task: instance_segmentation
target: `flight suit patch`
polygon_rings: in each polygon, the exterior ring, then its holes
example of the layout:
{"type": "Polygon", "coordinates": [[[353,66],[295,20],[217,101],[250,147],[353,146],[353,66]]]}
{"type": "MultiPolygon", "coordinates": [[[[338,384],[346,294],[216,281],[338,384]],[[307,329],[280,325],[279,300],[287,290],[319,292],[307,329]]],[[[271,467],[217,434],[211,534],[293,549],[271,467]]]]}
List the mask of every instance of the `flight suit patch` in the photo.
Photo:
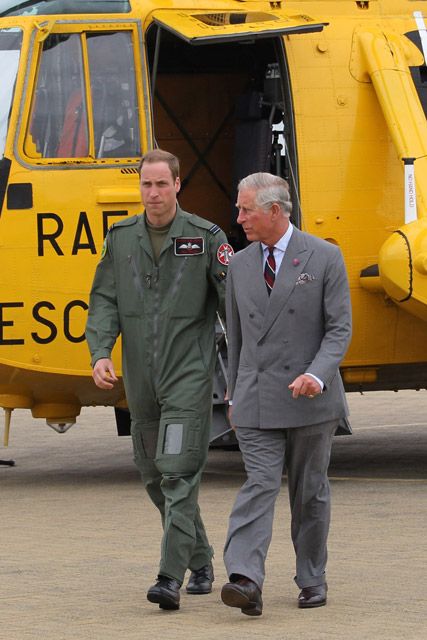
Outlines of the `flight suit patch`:
{"type": "Polygon", "coordinates": [[[223,243],[218,247],[217,254],[217,258],[220,263],[225,266],[228,266],[231,258],[234,255],[234,251],[231,245],[227,243],[223,243]]]}
{"type": "Polygon", "coordinates": [[[176,256],[185,256],[200,255],[204,253],[204,237],[179,237],[174,239],[174,252],[176,256]]]}
{"type": "Polygon", "coordinates": [[[107,252],[107,240],[105,237],[101,252],[100,259],[101,261],[104,258],[107,252]]]}

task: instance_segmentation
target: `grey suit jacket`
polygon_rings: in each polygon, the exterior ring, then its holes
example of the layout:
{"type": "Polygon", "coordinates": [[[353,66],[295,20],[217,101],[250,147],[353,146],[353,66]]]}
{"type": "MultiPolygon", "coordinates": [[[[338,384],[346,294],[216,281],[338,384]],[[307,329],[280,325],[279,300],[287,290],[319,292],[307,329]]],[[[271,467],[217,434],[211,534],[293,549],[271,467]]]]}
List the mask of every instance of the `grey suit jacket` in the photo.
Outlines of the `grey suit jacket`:
{"type": "Polygon", "coordinates": [[[262,248],[259,242],[255,242],[234,256],[229,267],[227,281],[227,308],[229,396],[233,403],[232,421],[236,426],[259,428],[290,428],[336,420],[343,421],[348,412],[339,366],[348,346],[351,335],[351,311],[348,281],[341,253],[337,246],[294,228],[270,297],[264,281],[262,248]],[[288,386],[298,375],[309,371],[325,383],[324,392],[313,399],[301,397],[294,400],[288,386]]]}

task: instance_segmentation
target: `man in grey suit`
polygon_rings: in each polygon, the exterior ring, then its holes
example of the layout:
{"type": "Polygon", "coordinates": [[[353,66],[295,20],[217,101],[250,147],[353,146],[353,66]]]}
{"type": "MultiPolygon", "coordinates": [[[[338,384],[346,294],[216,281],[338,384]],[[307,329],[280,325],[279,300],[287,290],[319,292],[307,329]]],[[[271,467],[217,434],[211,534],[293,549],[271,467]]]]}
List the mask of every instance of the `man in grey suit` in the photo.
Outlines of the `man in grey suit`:
{"type": "Polygon", "coordinates": [[[301,609],[326,605],[327,586],[325,573],[330,512],[330,498],[327,472],[333,436],[339,426],[345,424],[348,411],[339,366],[351,338],[351,306],[346,272],[341,253],[337,246],[298,230],[289,221],[291,206],[288,185],[282,178],[266,173],[257,173],[244,178],[238,186],[238,220],[252,244],[234,256],[229,268],[227,283],[227,319],[229,350],[229,385],[230,419],[235,429],[245,465],[247,480],[240,490],[231,513],[224,553],[224,559],[230,581],[222,587],[221,598],[226,605],[239,608],[244,614],[255,616],[262,614],[262,590],[265,573],[265,561],[271,537],[275,501],[280,488],[284,464],[286,468],[291,512],[291,534],[296,556],[296,583],[300,589],[298,605],[301,609]]]}

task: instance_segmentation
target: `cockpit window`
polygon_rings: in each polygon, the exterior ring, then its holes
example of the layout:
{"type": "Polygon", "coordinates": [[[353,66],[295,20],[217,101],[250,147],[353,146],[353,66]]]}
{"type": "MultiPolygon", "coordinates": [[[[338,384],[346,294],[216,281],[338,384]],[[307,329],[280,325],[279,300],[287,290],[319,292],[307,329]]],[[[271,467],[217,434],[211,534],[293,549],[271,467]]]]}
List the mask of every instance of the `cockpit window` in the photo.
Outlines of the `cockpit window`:
{"type": "Polygon", "coordinates": [[[44,41],[25,143],[25,154],[31,158],[105,158],[136,157],[140,156],[139,114],[135,80],[135,68],[131,33],[126,31],[104,33],[94,32],[67,34],[52,34],[44,41]],[[84,58],[88,60],[88,67],[85,71],[84,58]]]}
{"type": "Polygon", "coordinates": [[[18,67],[22,40],[22,32],[18,29],[2,29],[0,32],[0,76],[1,80],[0,85],[0,158],[4,157],[4,152],[8,127],[9,116],[12,103],[14,90],[18,67]]]}
{"type": "Polygon", "coordinates": [[[65,14],[124,13],[130,12],[131,8],[129,0],[2,0],[1,3],[0,17],[23,15],[42,15],[65,14]]]}

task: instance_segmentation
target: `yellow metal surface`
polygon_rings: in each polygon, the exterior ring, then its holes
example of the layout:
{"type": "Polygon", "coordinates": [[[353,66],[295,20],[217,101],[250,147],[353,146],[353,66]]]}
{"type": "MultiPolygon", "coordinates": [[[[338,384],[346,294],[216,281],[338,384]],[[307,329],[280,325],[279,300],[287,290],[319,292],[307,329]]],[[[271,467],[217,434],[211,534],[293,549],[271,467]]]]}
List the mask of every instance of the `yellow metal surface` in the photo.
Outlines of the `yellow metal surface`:
{"type": "Polygon", "coordinates": [[[157,9],[150,15],[154,20],[166,28],[183,37],[189,42],[196,43],[200,40],[226,38],[234,39],[244,37],[256,37],[260,35],[267,35],[290,32],[305,28],[320,31],[324,25],[317,20],[307,15],[292,16],[285,12],[270,7],[267,11],[254,11],[250,6],[248,10],[239,8],[244,4],[230,3],[234,5],[235,11],[219,11],[212,8],[207,12],[194,11],[179,9],[175,10],[165,9],[157,9]]]}

